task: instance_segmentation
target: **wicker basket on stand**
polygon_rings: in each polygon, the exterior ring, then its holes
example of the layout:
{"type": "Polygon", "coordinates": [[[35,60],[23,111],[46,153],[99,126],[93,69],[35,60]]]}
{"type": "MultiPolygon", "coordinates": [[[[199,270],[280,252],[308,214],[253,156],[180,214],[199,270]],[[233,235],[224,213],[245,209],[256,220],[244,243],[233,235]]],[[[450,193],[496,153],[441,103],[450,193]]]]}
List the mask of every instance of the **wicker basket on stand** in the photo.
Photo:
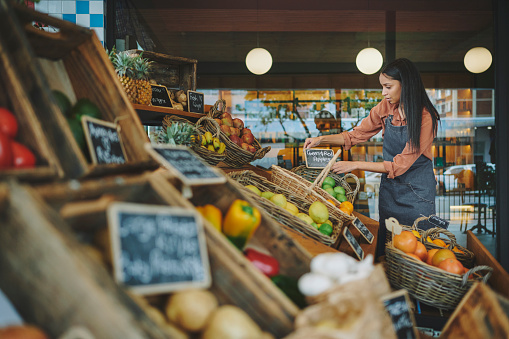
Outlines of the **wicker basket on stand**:
{"type": "MultiPolygon", "coordinates": [[[[360,183],[357,176],[351,173],[348,173],[344,175],[340,175],[330,172],[326,175],[334,179],[337,185],[341,185],[345,189],[347,200],[353,204],[359,191],[360,187],[360,183]],[[351,185],[347,181],[348,178],[353,178],[356,183],[355,189],[352,189],[351,185]]],[[[304,165],[302,165],[291,169],[291,172],[295,173],[311,182],[314,182],[322,170],[320,169],[314,169],[308,168],[304,165]]],[[[328,192],[324,191],[328,196],[327,199],[333,198],[328,192]]]]}
{"type": "MultiPolygon", "coordinates": [[[[316,228],[265,198],[259,196],[251,190],[244,188],[247,194],[251,194],[255,200],[264,208],[264,210],[280,223],[307,235],[309,237],[329,246],[335,244],[343,229],[344,224],[342,220],[338,218],[337,213],[330,213],[329,219],[332,223],[333,231],[330,236],[321,233],[316,228]]],[[[263,192],[281,193],[286,197],[288,201],[295,205],[301,213],[308,213],[309,207],[313,201],[308,200],[305,195],[301,195],[297,192],[279,186],[256,174],[252,171],[236,171],[228,173],[227,176],[244,186],[249,185],[253,185],[263,192]]]]}
{"type": "MultiPolygon", "coordinates": [[[[188,146],[207,163],[212,166],[216,166],[219,162],[223,161],[226,157],[227,150],[222,154],[218,154],[217,152],[211,151],[203,147],[198,143],[194,143],[188,146]]],[[[162,124],[164,129],[159,133],[165,133],[166,129],[174,122],[180,122],[185,123],[191,125],[196,132],[196,134],[202,137],[206,131],[199,128],[186,119],[175,116],[166,116],[163,120],[162,124]]],[[[214,131],[216,132],[211,132],[215,137],[219,137],[219,127],[214,131]]],[[[157,140],[162,140],[162,135],[160,134],[157,140]]]]}
{"type": "MultiPolygon", "coordinates": [[[[232,141],[224,132],[220,131],[220,140],[226,144],[226,148],[227,150],[225,159],[223,162],[229,166],[235,168],[241,167],[257,159],[262,159],[271,148],[270,146],[263,148],[256,138],[252,144],[256,150],[255,154],[244,149],[232,141]]],[[[214,119],[216,118],[220,118],[223,113],[226,106],[225,100],[218,100],[211,109],[207,115],[199,119],[196,125],[205,129],[213,133],[219,126],[214,119]]]]}
{"type": "Polygon", "coordinates": [[[435,307],[448,310],[455,308],[475,281],[481,281],[485,283],[491,275],[492,268],[488,266],[476,266],[463,275],[454,274],[433,266],[427,264],[419,260],[409,256],[400,250],[395,248],[391,241],[386,248],[386,254],[387,268],[386,273],[390,283],[394,289],[405,289],[414,297],[422,303],[435,307]],[[484,272],[483,276],[480,272],[484,272]]]}

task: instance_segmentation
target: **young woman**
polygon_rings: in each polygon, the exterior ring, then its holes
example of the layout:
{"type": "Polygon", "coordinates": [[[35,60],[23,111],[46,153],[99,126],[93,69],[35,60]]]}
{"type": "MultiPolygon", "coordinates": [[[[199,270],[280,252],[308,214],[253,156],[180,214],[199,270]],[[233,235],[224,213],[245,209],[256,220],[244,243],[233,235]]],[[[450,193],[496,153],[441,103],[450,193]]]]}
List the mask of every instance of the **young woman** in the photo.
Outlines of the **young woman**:
{"type": "MultiPolygon", "coordinates": [[[[349,132],[305,139],[304,149],[321,145],[342,146],[347,150],[357,144],[368,140],[382,130],[383,140],[383,162],[341,161],[333,165],[332,171],[336,173],[346,173],[356,169],[361,170],[382,173],[379,197],[379,208],[380,226],[378,236],[377,255],[384,254],[386,233],[385,220],[390,217],[395,217],[401,224],[411,226],[416,219],[422,216],[428,216],[435,213],[435,196],[436,184],[433,168],[432,144],[437,131],[439,116],[428,97],[418,70],[410,60],[402,58],[389,63],[381,70],[379,78],[384,98],[359,125],[349,132]]],[[[431,227],[430,223],[420,222],[419,228],[426,229],[431,227]]]]}

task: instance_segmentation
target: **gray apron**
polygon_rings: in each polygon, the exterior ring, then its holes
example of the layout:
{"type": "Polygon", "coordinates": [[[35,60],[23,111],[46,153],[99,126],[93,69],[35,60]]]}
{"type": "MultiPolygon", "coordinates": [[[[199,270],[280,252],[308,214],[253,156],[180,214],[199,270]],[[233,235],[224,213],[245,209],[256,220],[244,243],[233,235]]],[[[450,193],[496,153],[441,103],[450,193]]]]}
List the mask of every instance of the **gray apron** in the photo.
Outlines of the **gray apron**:
{"type": "MultiPolygon", "coordinates": [[[[385,253],[385,245],[386,233],[385,220],[390,217],[394,217],[403,225],[412,226],[415,220],[420,217],[435,214],[435,204],[436,182],[433,170],[433,165],[431,160],[422,154],[405,173],[392,179],[387,178],[387,174],[382,174],[379,195],[379,206],[380,226],[378,234],[377,257],[385,253]]],[[[385,121],[385,129],[383,141],[383,157],[384,161],[393,161],[394,157],[403,151],[408,141],[407,126],[396,126],[392,125],[392,121],[393,115],[389,115],[385,121]]],[[[433,226],[427,221],[423,221],[418,224],[418,228],[426,230],[433,226]]]]}

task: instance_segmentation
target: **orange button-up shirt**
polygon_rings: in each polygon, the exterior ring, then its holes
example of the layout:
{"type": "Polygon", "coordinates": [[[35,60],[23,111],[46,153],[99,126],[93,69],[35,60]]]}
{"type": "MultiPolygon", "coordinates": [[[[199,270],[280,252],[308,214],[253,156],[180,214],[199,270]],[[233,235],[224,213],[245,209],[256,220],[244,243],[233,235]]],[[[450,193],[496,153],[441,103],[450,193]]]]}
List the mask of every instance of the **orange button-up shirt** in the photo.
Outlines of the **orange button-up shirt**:
{"type": "MultiPolygon", "coordinates": [[[[357,144],[368,140],[382,130],[382,137],[385,132],[385,120],[389,115],[393,115],[392,122],[393,126],[405,126],[407,123],[406,118],[402,118],[398,110],[399,104],[392,104],[384,99],[371,110],[369,116],[363,119],[359,125],[349,132],[346,131],[342,133],[345,140],[345,150],[349,150],[353,146],[357,144]]],[[[404,174],[419,157],[421,154],[432,160],[432,144],[435,135],[432,126],[432,118],[428,111],[424,108],[422,116],[422,123],[420,139],[420,149],[416,151],[412,150],[408,141],[402,152],[394,157],[392,161],[384,161],[384,166],[388,173],[388,178],[392,178],[404,174]]]]}

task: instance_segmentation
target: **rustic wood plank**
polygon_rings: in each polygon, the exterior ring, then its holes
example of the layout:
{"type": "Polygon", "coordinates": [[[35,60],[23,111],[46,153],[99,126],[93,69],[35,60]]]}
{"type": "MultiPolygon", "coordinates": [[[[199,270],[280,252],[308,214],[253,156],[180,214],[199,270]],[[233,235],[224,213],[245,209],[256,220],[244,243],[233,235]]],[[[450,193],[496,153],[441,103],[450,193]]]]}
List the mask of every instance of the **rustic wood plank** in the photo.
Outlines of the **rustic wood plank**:
{"type": "Polygon", "coordinates": [[[475,265],[485,265],[493,268],[492,274],[488,281],[488,283],[494,290],[509,299],[509,274],[500,264],[479,240],[472,231],[467,231],[467,248],[472,251],[475,255],[475,265]]]}

